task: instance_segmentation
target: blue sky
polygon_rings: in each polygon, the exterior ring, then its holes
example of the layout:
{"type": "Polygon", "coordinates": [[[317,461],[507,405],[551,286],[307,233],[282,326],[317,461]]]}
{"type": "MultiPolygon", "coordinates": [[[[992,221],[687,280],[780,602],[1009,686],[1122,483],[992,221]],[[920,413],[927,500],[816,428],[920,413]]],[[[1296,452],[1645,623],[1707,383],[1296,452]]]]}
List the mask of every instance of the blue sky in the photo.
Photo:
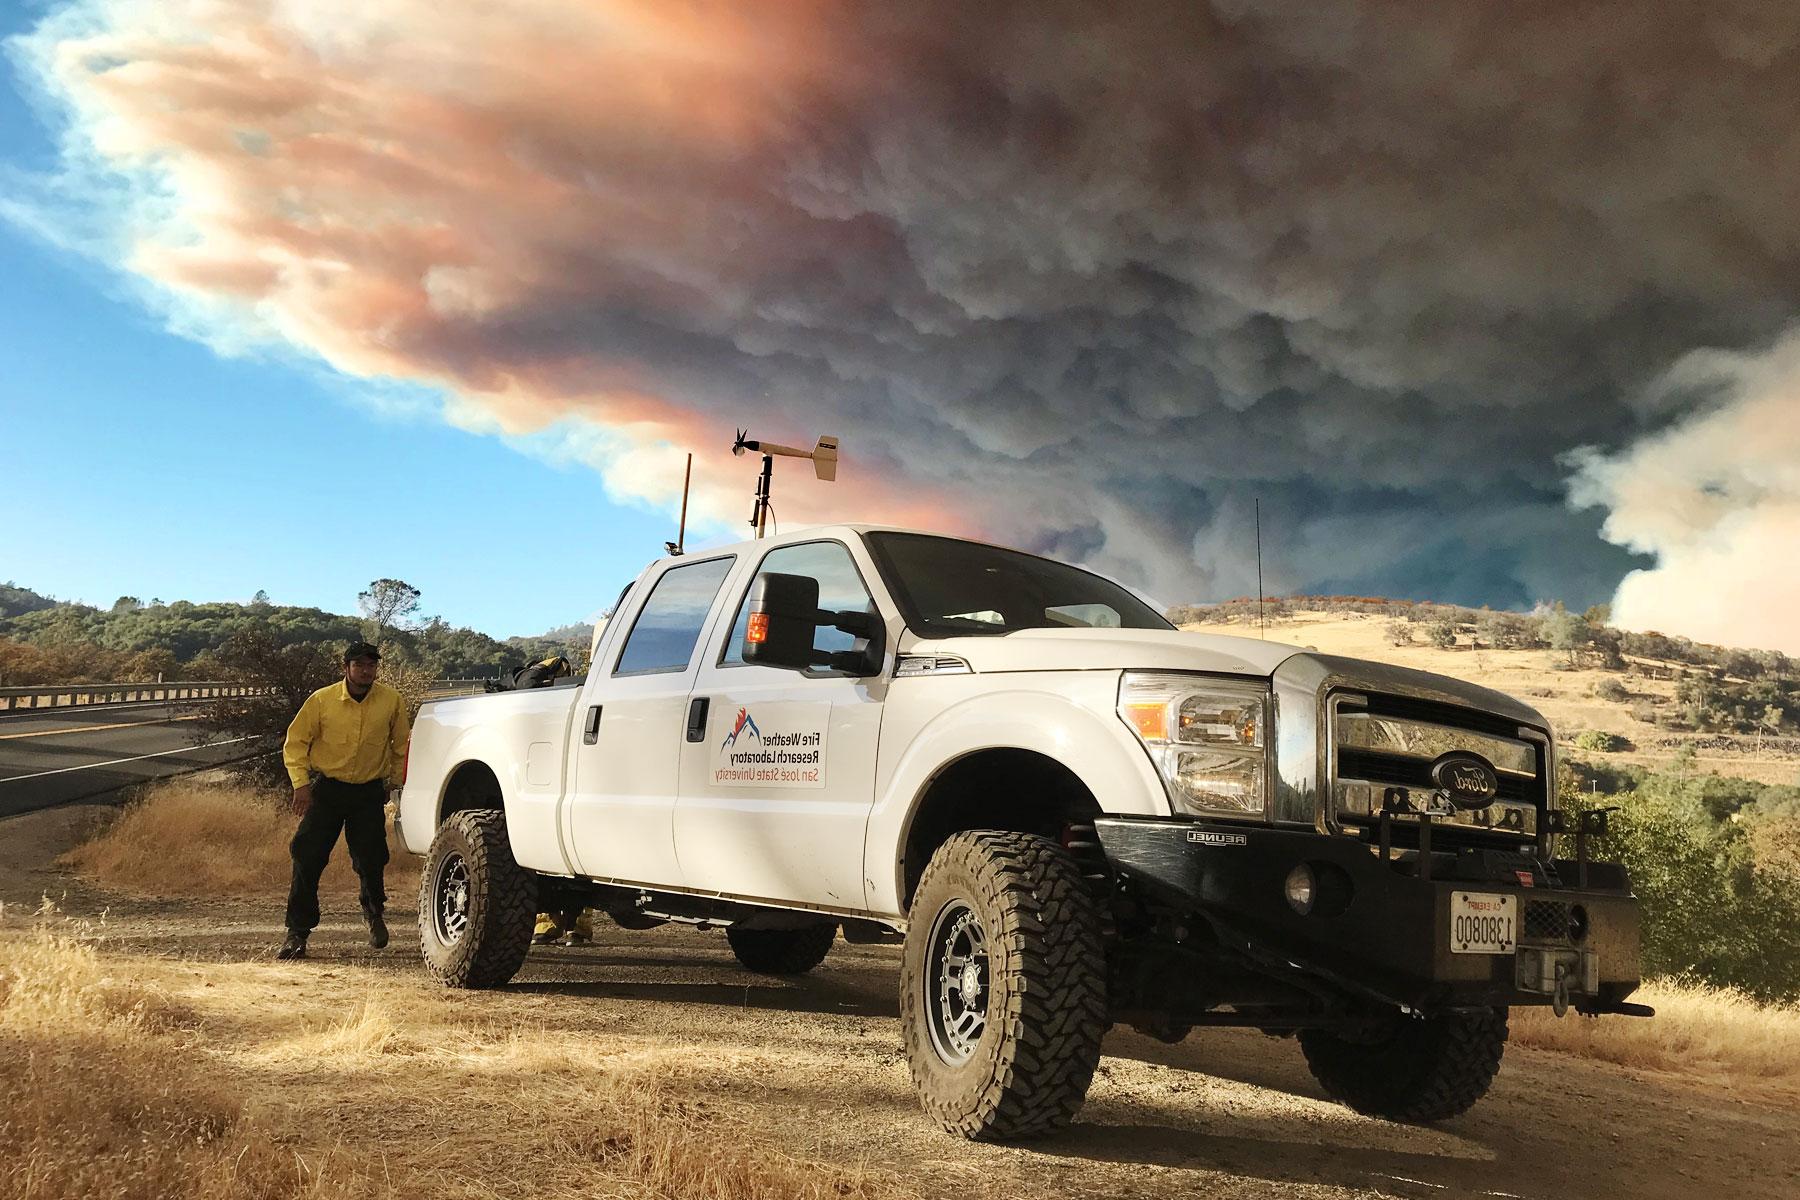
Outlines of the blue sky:
{"type": "MultiPolygon", "coordinates": [[[[422,589],[424,611],[501,636],[538,632],[592,615],[675,534],[671,518],[610,502],[596,473],[583,467],[549,465],[496,439],[450,428],[424,403],[393,405],[391,392],[335,375],[328,367],[263,355],[231,359],[168,331],[125,282],[102,267],[0,219],[0,447],[4,447],[7,516],[0,519],[0,578],[61,598],[106,605],[123,593],[146,599],[243,600],[262,588],[276,601],[353,612],[357,594],[373,577],[399,577],[422,589]]],[[[40,176],[56,167],[54,139],[8,63],[0,79],[0,192],[23,173],[40,176]]],[[[28,27],[35,11],[0,5],[0,39],[28,27]]]]}

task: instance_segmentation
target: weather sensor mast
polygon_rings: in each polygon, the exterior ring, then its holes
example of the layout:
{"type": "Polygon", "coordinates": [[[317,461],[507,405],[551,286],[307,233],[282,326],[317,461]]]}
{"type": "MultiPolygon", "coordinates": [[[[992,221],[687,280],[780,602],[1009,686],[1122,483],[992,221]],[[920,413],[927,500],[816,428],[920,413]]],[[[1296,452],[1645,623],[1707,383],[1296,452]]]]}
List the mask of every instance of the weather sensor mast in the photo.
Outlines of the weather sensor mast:
{"type": "Polygon", "coordinates": [[[770,498],[773,458],[778,455],[812,460],[817,478],[822,481],[834,481],[838,458],[839,439],[834,436],[820,436],[814,449],[808,450],[748,438],[746,430],[739,429],[734,443],[733,455],[741,455],[748,450],[762,454],[762,467],[755,496],[755,504],[750,522],[758,538],[764,537],[772,508],[770,498]]]}

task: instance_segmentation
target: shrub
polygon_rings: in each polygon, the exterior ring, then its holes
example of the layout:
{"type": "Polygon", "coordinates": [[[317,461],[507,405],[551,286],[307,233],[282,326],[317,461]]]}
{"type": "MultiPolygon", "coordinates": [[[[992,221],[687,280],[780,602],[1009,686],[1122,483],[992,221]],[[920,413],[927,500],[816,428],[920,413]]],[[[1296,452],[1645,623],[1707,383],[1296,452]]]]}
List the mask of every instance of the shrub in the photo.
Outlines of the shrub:
{"type": "Polygon", "coordinates": [[[1595,694],[1598,698],[1617,703],[1628,702],[1632,694],[1619,681],[1612,679],[1605,679],[1595,686],[1595,694]]]}
{"type": "Polygon", "coordinates": [[[1574,746],[1584,750],[1606,752],[1615,752],[1631,749],[1631,743],[1623,736],[1600,730],[1587,730],[1574,737],[1574,746]]]}
{"type": "Polygon", "coordinates": [[[1458,627],[1454,620],[1444,619],[1430,623],[1427,629],[1428,638],[1433,646],[1443,649],[1453,648],[1456,644],[1458,627]]]}
{"type": "MultiPolygon", "coordinates": [[[[1752,845],[1740,823],[1714,820],[1709,811],[1740,800],[1740,787],[1725,787],[1729,795],[1710,795],[1719,783],[1664,774],[1648,776],[1636,788],[1606,799],[1620,809],[1612,816],[1611,835],[1592,847],[1596,855],[1624,863],[1644,913],[1642,960],[1646,974],[1692,978],[1713,986],[1738,988],[1762,1000],[1800,998],[1800,896],[1783,875],[1756,871],[1752,845]]],[[[1594,798],[1580,794],[1571,775],[1560,790],[1563,807],[1573,815],[1595,803],[1594,798]]],[[[1565,837],[1559,853],[1573,857],[1573,839],[1565,837]]],[[[1752,794],[1764,794],[1759,785],[1747,784],[1752,794]]]]}

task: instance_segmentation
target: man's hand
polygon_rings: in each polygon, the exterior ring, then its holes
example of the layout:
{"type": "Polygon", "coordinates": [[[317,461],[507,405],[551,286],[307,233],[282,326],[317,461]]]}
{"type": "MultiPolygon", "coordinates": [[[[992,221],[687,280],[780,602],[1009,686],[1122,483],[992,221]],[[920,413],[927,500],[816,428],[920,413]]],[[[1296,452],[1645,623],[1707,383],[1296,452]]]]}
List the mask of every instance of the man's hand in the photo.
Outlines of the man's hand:
{"type": "Polygon", "coordinates": [[[310,808],[312,801],[312,785],[308,783],[294,788],[293,797],[293,809],[299,816],[304,817],[310,808]]]}

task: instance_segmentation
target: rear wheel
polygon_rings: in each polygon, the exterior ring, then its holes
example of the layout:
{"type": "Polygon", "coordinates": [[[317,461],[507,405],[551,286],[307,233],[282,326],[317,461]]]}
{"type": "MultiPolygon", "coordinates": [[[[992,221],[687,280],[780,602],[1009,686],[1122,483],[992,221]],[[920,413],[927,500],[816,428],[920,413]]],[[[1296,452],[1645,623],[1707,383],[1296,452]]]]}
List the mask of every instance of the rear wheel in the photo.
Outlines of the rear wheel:
{"type": "Polygon", "coordinates": [[[1074,860],[1058,844],[1042,837],[1008,832],[971,832],[954,835],[932,855],[912,904],[901,972],[901,1019],[909,1064],[922,1107],[948,1131],[973,1139],[995,1140],[1039,1135],[1066,1125],[1080,1107],[1096,1067],[1108,1021],[1104,984],[1104,955],[1097,907],[1074,860]]]}
{"type": "Polygon", "coordinates": [[[504,816],[500,810],[465,810],[449,816],[434,838],[422,872],[419,919],[422,955],[431,974],[449,987],[482,988],[506,984],[521,967],[530,948],[537,911],[537,889],[534,877],[515,863],[507,837],[504,816]]]}
{"type": "Polygon", "coordinates": [[[1396,1015],[1376,1028],[1351,1034],[1325,1030],[1303,1030],[1298,1036],[1309,1067],[1326,1093],[1359,1113],[1405,1122],[1429,1122],[1461,1115],[1486,1094],[1497,1073],[1508,1034],[1506,1008],[1448,1013],[1421,1019],[1396,1015]]]}
{"type": "Polygon", "coordinates": [[[818,966],[826,957],[834,943],[837,931],[836,923],[789,930],[767,930],[727,928],[727,940],[738,960],[745,968],[758,973],[781,975],[801,975],[818,966]]]}

